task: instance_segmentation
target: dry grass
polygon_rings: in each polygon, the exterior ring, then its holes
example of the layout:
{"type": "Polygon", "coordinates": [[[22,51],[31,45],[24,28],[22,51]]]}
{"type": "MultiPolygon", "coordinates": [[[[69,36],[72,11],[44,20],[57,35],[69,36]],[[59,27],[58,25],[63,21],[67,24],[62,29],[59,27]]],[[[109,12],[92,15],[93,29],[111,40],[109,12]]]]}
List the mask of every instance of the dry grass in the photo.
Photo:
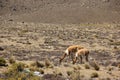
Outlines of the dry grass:
{"type": "Polygon", "coordinates": [[[85,66],[85,69],[90,69],[90,66],[87,64],[83,65],[85,66]]]}
{"type": "Polygon", "coordinates": [[[100,67],[96,61],[93,61],[90,65],[96,70],[98,71],[100,68],[100,67]]]}
{"type": "Polygon", "coordinates": [[[95,72],[91,74],[91,78],[95,78],[99,77],[99,76],[97,72],[95,72]]]}
{"type": "Polygon", "coordinates": [[[53,65],[48,58],[47,60],[46,58],[45,63],[45,67],[49,68],[53,68],[53,65]]]}
{"type": "Polygon", "coordinates": [[[74,71],[67,71],[67,75],[70,76],[73,72],[74,71]]]}
{"type": "Polygon", "coordinates": [[[14,57],[12,57],[14,56],[10,57],[9,62],[10,64],[14,64],[16,61],[14,57]]]}
{"type": "Polygon", "coordinates": [[[45,65],[43,62],[36,61],[32,63],[31,66],[34,66],[42,68],[46,66],[45,65]]]}
{"type": "Polygon", "coordinates": [[[72,72],[72,74],[70,76],[71,80],[81,80],[80,72],[78,71],[74,72],[72,72]]]}
{"type": "MultiPolygon", "coordinates": [[[[31,72],[38,71],[43,75],[50,74],[51,74],[56,75],[53,77],[59,76],[57,75],[67,77],[74,80],[77,79],[82,79],[82,74],[85,79],[91,77],[91,73],[96,72],[99,74],[99,77],[109,77],[112,79],[111,74],[110,74],[106,72],[110,72],[115,75],[115,73],[120,74],[119,70],[117,71],[115,67],[112,71],[110,68],[109,70],[107,65],[106,67],[107,61],[110,64],[109,62],[113,59],[113,56],[109,56],[113,53],[115,54],[114,58],[116,58],[118,62],[119,60],[119,47],[118,43],[113,45],[108,44],[109,42],[114,42],[118,40],[119,38],[119,34],[117,34],[119,29],[119,28],[112,25],[109,26],[108,24],[104,25],[98,25],[100,24],[95,25],[89,24],[81,26],[82,25],[61,25],[53,24],[55,25],[47,24],[42,24],[36,23],[36,24],[28,23],[26,22],[25,24],[13,23],[14,24],[10,23],[9,24],[5,23],[6,26],[1,30],[0,31],[1,42],[0,43],[2,47],[3,45],[4,51],[0,51],[0,56],[5,57],[11,63],[10,66],[17,63],[17,61],[21,61],[27,63],[27,61],[31,61],[34,63],[28,63],[31,65],[27,67],[31,72]],[[66,62],[63,62],[63,64],[59,65],[59,58],[58,58],[68,46],[74,44],[79,44],[88,48],[91,50],[90,55],[90,56],[96,60],[92,65],[86,64],[81,64],[77,63],[74,65],[70,63],[71,61],[66,62]],[[8,59],[11,55],[11,53],[15,56],[16,60],[12,59],[13,58],[8,59]],[[28,25],[27,28],[30,30],[24,29],[25,25],[28,25]],[[8,27],[12,29],[11,27],[13,27],[12,31],[9,30],[8,27]],[[27,44],[26,40],[27,41],[28,41],[32,44],[27,44]],[[80,71],[80,74],[77,73],[77,71],[80,71]],[[18,27],[20,29],[15,29],[18,27]],[[39,61],[34,61],[37,59],[39,61]],[[48,56],[48,58],[44,57],[48,56]],[[103,68],[107,67],[107,69],[103,68]],[[54,70],[57,68],[58,70],[54,70]],[[53,71],[55,71],[54,74],[53,73],[53,71]],[[20,36],[19,33],[19,31],[20,32],[20,36]],[[17,33],[19,34],[15,34],[16,33],[17,33]],[[112,48],[115,47],[114,49],[112,48]],[[101,75],[104,74],[106,75],[101,75]]],[[[25,65],[22,69],[22,65],[20,65],[18,70],[21,74],[21,72],[25,67],[26,69],[25,65]]],[[[0,70],[4,72],[3,70],[4,70],[4,66],[2,66],[0,70]]],[[[12,72],[16,74],[18,73],[16,72],[12,72]]],[[[66,60],[67,61],[67,59],[70,60],[70,59],[66,58],[66,60]]],[[[7,67],[5,67],[5,68],[9,68],[7,67]]],[[[120,77],[119,74],[118,77],[120,77]]]]}
{"type": "Polygon", "coordinates": [[[6,62],[7,63],[5,59],[0,57],[0,66],[6,66],[6,62]]]}

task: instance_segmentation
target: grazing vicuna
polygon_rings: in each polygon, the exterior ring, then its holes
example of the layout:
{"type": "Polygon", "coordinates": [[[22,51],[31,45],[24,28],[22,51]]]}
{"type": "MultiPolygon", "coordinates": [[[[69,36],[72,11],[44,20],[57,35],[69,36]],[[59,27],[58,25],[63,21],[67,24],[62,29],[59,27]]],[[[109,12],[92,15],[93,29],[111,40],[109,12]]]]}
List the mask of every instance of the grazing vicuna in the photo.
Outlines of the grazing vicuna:
{"type": "Polygon", "coordinates": [[[85,48],[82,49],[78,50],[75,55],[75,59],[73,60],[73,64],[75,64],[78,58],[79,56],[81,60],[81,64],[82,62],[82,57],[86,57],[85,58],[88,63],[89,50],[85,48]]]}
{"type": "Polygon", "coordinates": [[[71,45],[73,46],[69,46],[65,51],[62,57],[61,57],[59,62],[61,63],[63,59],[67,56],[71,57],[73,61],[73,57],[74,57],[76,52],[79,50],[84,48],[84,47],[77,45],[71,45]]]}

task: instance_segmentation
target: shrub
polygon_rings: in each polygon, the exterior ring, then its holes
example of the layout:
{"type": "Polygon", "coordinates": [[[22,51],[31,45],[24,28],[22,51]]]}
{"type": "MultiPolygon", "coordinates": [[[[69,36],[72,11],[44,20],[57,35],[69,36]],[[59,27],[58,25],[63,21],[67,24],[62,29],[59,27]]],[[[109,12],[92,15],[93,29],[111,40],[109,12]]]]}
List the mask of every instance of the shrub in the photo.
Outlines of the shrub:
{"type": "Polygon", "coordinates": [[[75,71],[77,72],[73,72],[70,76],[71,80],[81,80],[80,73],[79,71],[75,71]]]}
{"type": "Polygon", "coordinates": [[[108,71],[112,71],[113,69],[113,67],[108,67],[108,71]]]}
{"type": "Polygon", "coordinates": [[[85,66],[85,69],[90,69],[90,66],[87,64],[83,65],[85,66]]]}
{"type": "Polygon", "coordinates": [[[44,70],[42,69],[37,70],[42,74],[44,74],[44,70]]]}
{"type": "Polygon", "coordinates": [[[82,68],[79,66],[74,66],[73,69],[76,70],[80,70],[82,68]]]}
{"type": "Polygon", "coordinates": [[[67,71],[67,75],[70,76],[72,73],[72,71],[67,71]]]}
{"type": "Polygon", "coordinates": [[[45,66],[44,63],[37,61],[36,62],[36,66],[42,68],[45,66]]]}
{"type": "Polygon", "coordinates": [[[34,66],[42,68],[45,66],[44,63],[37,61],[33,63],[32,62],[31,66],[34,66]]]}
{"type": "Polygon", "coordinates": [[[60,72],[56,74],[62,76],[62,73],[60,72]]]}
{"type": "Polygon", "coordinates": [[[45,65],[48,69],[49,66],[49,68],[53,68],[52,64],[49,59],[46,59],[45,61],[45,65]]]}
{"type": "Polygon", "coordinates": [[[41,77],[33,75],[33,73],[32,72],[26,73],[23,71],[25,67],[25,64],[21,63],[15,63],[13,64],[12,64],[8,71],[5,73],[4,73],[7,78],[7,80],[43,80],[41,77]]]}
{"type": "Polygon", "coordinates": [[[16,62],[14,58],[12,56],[9,60],[9,61],[10,64],[14,64],[16,62]]]}
{"type": "Polygon", "coordinates": [[[0,66],[6,66],[6,60],[4,58],[0,58],[0,66]]]}
{"type": "Polygon", "coordinates": [[[12,64],[9,69],[8,72],[7,72],[4,74],[8,77],[14,76],[12,75],[17,75],[19,71],[20,72],[24,70],[24,64],[22,63],[14,63],[16,64],[12,64]]]}
{"type": "Polygon", "coordinates": [[[12,69],[17,71],[20,72],[18,71],[23,71],[25,67],[25,64],[23,63],[16,63],[12,65],[12,69]]]}
{"type": "Polygon", "coordinates": [[[59,75],[51,74],[46,74],[42,77],[46,80],[65,80],[65,78],[59,75]]]}
{"type": "Polygon", "coordinates": [[[98,64],[97,65],[96,61],[93,61],[91,65],[94,69],[98,71],[100,68],[98,64]]]}
{"type": "Polygon", "coordinates": [[[95,72],[91,74],[91,78],[95,78],[99,76],[98,73],[95,72]]]}
{"type": "Polygon", "coordinates": [[[14,72],[16,73],[11,73],[11,75],[9,76],[7,76],[7,80],[43,80],[41,77],[33,75],[32,73],[28,73],[28,74],[20,72],[14,72]]]}

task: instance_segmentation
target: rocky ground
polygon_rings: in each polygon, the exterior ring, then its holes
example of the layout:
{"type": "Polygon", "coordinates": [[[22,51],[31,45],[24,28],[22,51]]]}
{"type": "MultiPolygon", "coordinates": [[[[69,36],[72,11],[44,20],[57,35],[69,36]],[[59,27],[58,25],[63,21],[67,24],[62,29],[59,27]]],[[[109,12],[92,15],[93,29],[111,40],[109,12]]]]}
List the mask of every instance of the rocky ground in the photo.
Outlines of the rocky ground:
{"type": "MultiPolygon", "coordinates": [[[[4,80],[6,76],[3,74],[9,71],[9,69],[12,65],[10,61],[11,57],[15,59],[16,63],[21,62],[28,66],[34,63],[37,63],[37,70],[30,66],[28,71],[35,71],[41,69],[45,72],[41,76],[46,80],[102,80],[120,80],[120,34],[120,6],[120,0],[0,0],[0,66],[0,74],[0,78],[4,80]],[[60,65],[59,63],[59,59],[63,53],[66,48],[71,45],[80,45],[89,49],[90,50],[89,63],[84,61],[83,65],[79,61],[73,65],[71,60],[67,57],[60,65]],[[50,62],[53,66],[46,67],[39,63],[45,63],[47,58],[47,66],[48,66],[50,62]],[[4,61],[3,58],[7,61],[7,65],[3,65],[4,61]]],[[[7,77],[9,80],[14,80],[14,78],[7,77]]],[[[20,64],[16,64],[17,66],[22,65],[20,64]]],[[[17,75],[15,73],[12,77],[17,75]]],[[[14,73],[13,71],[9,74],[14,73]]],[[[33,78],[28,77],[31,79],[33,78]]],[[[34,79],[37,80],[39,79],[34,79]]]]}
{"type": "Polygon", "coordinates": [[[65,24],[63,23],[71,24],[88,23],[119,23],[120,21],[120,0],[51,0],[28,0],[0,0],[0,15],[5,16],[7,20],[12,19],[15,21],[23,21],[32,22],[49,23],[56,23],[65,24]]]}
{"type": "MultiPolygon", "coordinates": [[[[47,58],[54,66],[54,68],[50,69],[44,69],[45,73],[52,73],[57,72],[54,70],[57,70],[62,73],[66,78],[67,76],[67,71],[71,71],[79,67],[81,67],[80,72],[80,74],[85,76],[83,77],[88,80],[93,72],[97,72],[99,74],[99,78],[103,78],[120,79],[120,75],[119,77],[120,72],[118,66],[120,63],[120,57],[119,53],[120,49],[120,35],[119,37],[120,31],[120,25],[118,24],[81,24],[77,25],[73,24],[70,25],[66,24],[63,25],[59,24],[53,24],[33,23],[21,22],[7,21],[3,21],[0,26],[1,27],[0,32],[0,48],[1,46],[0,56],[6,58],[6,60],[9,60],[10,56],[15,57],[16,60],[24,62],[30,62],[39,61],[44,62],[47,58]],[[60,57],[63,53],[66,48],[70,45],[74,45],[75,44],[80,45],[85,47],[89,49],[90,51],[90,57],[91,57],[99,64],[100,70],[98,71],[94,70],[91,65],[92,60],[90,60],[90,63],[80,64],[79,62],[74,65],[66,58],[60,66],[58,61],[60,57]],[[89,69],[87,69],[83,66],[87,64],[92,67],[89,69]],[[111,72],[108,70],[112,68],[111,72]],[[85,74],[87,73],[88,75],[85,74]]],[[[2,73],[2,69],[0,72],[2,73]]]]}

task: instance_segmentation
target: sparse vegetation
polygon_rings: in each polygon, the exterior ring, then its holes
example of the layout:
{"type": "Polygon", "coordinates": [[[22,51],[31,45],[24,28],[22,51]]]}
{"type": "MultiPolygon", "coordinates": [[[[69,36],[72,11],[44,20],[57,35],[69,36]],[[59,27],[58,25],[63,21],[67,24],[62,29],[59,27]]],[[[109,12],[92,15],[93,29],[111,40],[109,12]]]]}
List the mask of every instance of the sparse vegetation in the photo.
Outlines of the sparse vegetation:
{"type": "Polygon", "coordinates": [[[37,61],[36,62],[36,66],[42,68],[45,66],[44,63],[37,61]]]}
{"type": "Polygon", "coordinates": [[[45,65],[43,62],[36,61],[30,65],[33,66],[34,66],[42,68],[46,66],[45,65]]]}
{"type": "Polygon", "coordinates": [[[67,75],[70,76],[73,72],[74,71],[67,71],[67,75]]]}
{"type": "MultiPolygon", "coordinates": [[[[42,77],[46,80],[63,80],[67,79],[74,80],[88,80],[92,79],[91,76],[94,72],[98,74],[98,77],[95,76],[97,74],[93,74],[95,78],[96,79],[102,78],[106,80],[108,76],[112,80],[116,79],[120,77],[120,70],[118,65],[120,60],[119,51],[120,46],[119,45],[119,27],[116,27],[116,24],[101,24],[97,23],[93,24],[89,23],[77,25],[71,24],[59,24],[47,24],[39,23],[25,22],[27,21],[23,20],[20,22],[14,21],[18,19],[14,19],[14,15],[12,14],[13,21],[4,20],[0,20],[1,25],[0,26],[0,44],[1,48],[0,51],[0,55],[4,60],[0,60],[0,65],[1,65],[1,61],[3,66],[0,66],[0,78],[4,78],[14,80],[32,80],[40,80],[42,79],[38,79],[42,77]],[[81,45],[90,50],[90,56],[88,57],[89,61],[84,64],[79,63],[79,62],[73,65],[71,62],[72,62],[71,58],[65,58],[65,59],[62,64],[59,64],[59,57],[63,54],[65,49],[71,45],[81,45]],[[91,66],[90,62],[94,62],[91,66]],[[112,66],[114,62],[115,62],[115,66],[112,66]],[[113,69],[109,68],[110,67],[108,66],[113,67],[113,69]],[[11,56],[15,56],[15,59],[12,57],[11,56]],[[34,74],[37,73],[38,71],[38,75],[34,74]],[[95,62],[92,60],[95,59],[95,62]],[[8,64],[8,66],[5,65],[8,64]],[[1,22],[4,21],[3,23],[1,22]],[[18,62],[23,62],[21,63],[18,62]],[[4,75],[5,72],[5,77],[4,75]],[[62,77],[63,79],[60,78],[62,77]]],[[[83,60],[85,62],[84,57],[83,60]]]]}
{"type": "Polygon", "coordinates": [[[0,66],[6,66],[6,60],[5,59],[0,57],[0,66]]]}
{"type": "Polygon", "coordinates": [[[112,71],[113,69],[113,67],[108,67],[108,71],[112,71]]]}
{"type": "Polygon", "coordinates": [[[10,57],[9,62],[10,64],[14,64],[16,61],[14,57],[10,57]]]}
{"type": "Polygon", "coordinates": [[[48,68],[53,68],[53,66],[49,59],[46,59],[45,62],[45,66],[48,68]]]}
{"type": "Polygon", "coordinates": [[[90,69],[90,66],[87,64],[83,65],[85,66],[85,69],[90,69]]]}
{"type": "Polygon", "coordinates": [[[100,66],[95,62],[97,61],[93,61],[91,65],[94,69],[98,71],[100,68],[100,66]]]}
{"type": "Polygon", "coordinates": [[[73,69],[76,70],[80,70],[82,68],[79,66],[74,66],[73,69]]]}
{"type": "Polygon", "coordinates": [[[95,72],[91,74],[91,78],[94,78],[99,77],[98,73],[95,72]]]}
{"type": "Polygon", "coordinates": [[[38,71],[42,74],[44,74],[44,70],[42,69],[38,69],[38,71]]]}
{"type": "MultiPolygon", "coordinates": [[[[31,72],[27,73],[23,72],[24,68],[25,68],[25,64],[23,63],[15,63],[11,65],[8,71],[4,73],[5,75],[8,79],[6,80],[25,80],[23,79],[28,80],[43,80],[41,77],[33,75],[33,73],[31,72]]],[[[45,72],[41,70],[41,73],[43,73],[45,72]]]]}
{"type": "Polygon", "coordinates": [[[120,41],[116,42],[111,42],[110,45],[120,45],[120,41]]]}
{"type": "Polygon", "coordinates": [[[12,65],[10,69],[12,71],[16,71],[20,72],[24,70],[25,66],[25,64],[20,62],[21,63],[17,63],[13,64],[12,65]]]}
{"type": "Polygon", "coordinates": [[[7,74],[8,79],[6,80],[45,80],[41,78],[42,77],[36,76],[35,76],[31,73],[25,74],[27,73],[15,72],[15,70],[12,74],[12,72],[7,73],[11,75],[8,76],[7,74]]]}
{"type": "Polygon", "coordinates": [[[61,75],[63,75],[60,71],[57,75],[63,76],[61,75]]]}
{"type": "Polygon", "coordinates": [[[80,73],[79,71],[75,71],[77,72],[73,72],[70,76],[71,80],[81,80],[80,73]]]}

